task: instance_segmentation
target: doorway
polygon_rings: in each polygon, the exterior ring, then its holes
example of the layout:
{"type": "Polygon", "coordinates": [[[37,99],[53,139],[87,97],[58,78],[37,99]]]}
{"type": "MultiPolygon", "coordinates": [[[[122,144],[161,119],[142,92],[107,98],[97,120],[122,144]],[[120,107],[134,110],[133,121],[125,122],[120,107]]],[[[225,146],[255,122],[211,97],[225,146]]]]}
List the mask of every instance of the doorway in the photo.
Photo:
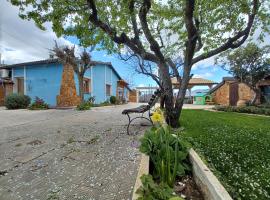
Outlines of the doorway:
{"type": "Polygon", "coordinates": [[[24,78],[20,78],[22,77],[18,78],[17,79],[17,90],[18,94],[22,94],[23,96],[24,92],[24,78]]]}

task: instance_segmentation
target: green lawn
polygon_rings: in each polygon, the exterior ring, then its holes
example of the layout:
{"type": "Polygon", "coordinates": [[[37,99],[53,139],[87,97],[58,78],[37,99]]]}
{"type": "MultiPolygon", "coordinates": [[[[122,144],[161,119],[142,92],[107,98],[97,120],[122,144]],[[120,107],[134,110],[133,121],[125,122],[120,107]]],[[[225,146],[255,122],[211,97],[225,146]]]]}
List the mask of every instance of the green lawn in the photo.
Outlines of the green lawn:
{"type": "Polygon", "coordinates": [[[249,116],[244,114],[234,113],[213,112],[200,110],[184,110],[181,117],[181,122],[185,129],[184,133],[184,137],[188,139],[199,154],[201,154],[210,167],[224,185],[234,199],[244,199],[248,200],[259,199],[263,200],[270,199],[270,117],[249,116]]]}

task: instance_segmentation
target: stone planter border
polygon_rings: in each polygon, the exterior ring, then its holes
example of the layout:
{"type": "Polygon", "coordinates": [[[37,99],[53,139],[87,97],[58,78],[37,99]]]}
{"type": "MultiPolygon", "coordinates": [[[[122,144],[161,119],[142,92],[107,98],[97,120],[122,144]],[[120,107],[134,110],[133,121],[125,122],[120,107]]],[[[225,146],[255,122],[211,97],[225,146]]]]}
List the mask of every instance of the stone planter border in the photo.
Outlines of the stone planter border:
{"type": "Polygon", "coordinates": [[[149,156],[145,155],[146,154],[141,154],[141,159],[138,171],[136,180],[133,190],[132,200],[136,200],[138,199],[138,195],[136,193],[137,189],[142,185],[140,177],[144,174],[149,174],[149,165],[150,159],[149,161],[149,156]]]}
{"type": "MultiPolygon", "coordinates": [[[[197,185],[203,193],[205,200],[232,200],[232,199],[229,194],[226,190],[210,170],[203,162],[197,153],[191,148],[189,151],[189,158],[192,165],[192,167],[193,177],[197,185]]],[[[138,171],[136,181],[133,190],[132,200],[137,200],[138,196],[136,193],[137,189],[142,185],[140,178],[143,174],[148,174],[149,172],[149,156],[142,154],[141,159],[140,165],[138,171]]]]}
{"type": "Polygon", "coordinates": [[[216,177],[210,170],[203,162],[197,153],[191,148],[189,152],[189,159],[192,165],[193,178],[194,178],[197,185],[203,193],[205,200],[232,200],[232,199],[229,194],[218,180],[216,177]]]}

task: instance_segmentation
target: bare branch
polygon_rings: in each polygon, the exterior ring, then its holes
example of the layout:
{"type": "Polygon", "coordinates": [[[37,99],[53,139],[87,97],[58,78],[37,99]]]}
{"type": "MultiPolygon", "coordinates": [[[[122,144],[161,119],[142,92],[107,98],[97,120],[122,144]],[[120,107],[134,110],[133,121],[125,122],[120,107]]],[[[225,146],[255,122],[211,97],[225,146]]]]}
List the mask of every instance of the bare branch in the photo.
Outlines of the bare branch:
{"type": "Polygon", "coordinates": [[[233,49],[238,47],[242,45],[246,40],[248,37],[254,21],[256,15],[259,7],[259,1],[257,0],[253,0],[253,6],[251,14],[249,14],[248,19],[247,25],[245,29],[238,32],[235,36],[228,39],[224,44],[219,47],[208,52],[200,55],[194,58],[193,57],[192,64],[194,64],[200,61],[208,58],[218,54],[229,49],[233,49]]]}

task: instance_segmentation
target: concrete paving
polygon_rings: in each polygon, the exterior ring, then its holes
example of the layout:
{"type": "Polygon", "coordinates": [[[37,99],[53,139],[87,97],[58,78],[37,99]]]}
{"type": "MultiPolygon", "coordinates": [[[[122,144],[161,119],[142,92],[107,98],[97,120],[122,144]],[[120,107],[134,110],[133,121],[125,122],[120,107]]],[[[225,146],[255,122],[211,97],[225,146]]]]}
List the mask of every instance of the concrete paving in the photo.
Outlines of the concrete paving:
{"type": "MultiPolygon", "coordinates": [[[[138,148],[138,136],[130,136],[126,135],[127,117],[121,114],[123,109],[136,107],[141,104],[130,103],[126,105],[94,108],[88,111],[64,110],[50,110],[40,111],[18,110],[6,110],[1,106],[0,111],[0,200],[27,200],[34,199],[38,200],[69,199],[102,200],[114,200],[130,199],[136,178],[140,156],[138,148]]],[[[208,108],[207,106],[185,105],[184,108],[193,109],[201,109],[208,108]]],[[[142,130],[147,127],[137,126],[142,130]]]]}
{"type": "Polygon", "coordinates": [[[140,158],[137,141],[139,136],[130,136],[126,135],[126,130],[127,118],[120,113],[124,108],[137,106],[133,104],[128,104],[115,107],[106,107],[94,108],[90,111],[62,110],[33,111],[23,110],[10,111],[0,108],[0,200],[28,200],[32,199],[47,200],[57,199],[114,200],[130,199],[136,178],[138,166],[140,158]]]}

